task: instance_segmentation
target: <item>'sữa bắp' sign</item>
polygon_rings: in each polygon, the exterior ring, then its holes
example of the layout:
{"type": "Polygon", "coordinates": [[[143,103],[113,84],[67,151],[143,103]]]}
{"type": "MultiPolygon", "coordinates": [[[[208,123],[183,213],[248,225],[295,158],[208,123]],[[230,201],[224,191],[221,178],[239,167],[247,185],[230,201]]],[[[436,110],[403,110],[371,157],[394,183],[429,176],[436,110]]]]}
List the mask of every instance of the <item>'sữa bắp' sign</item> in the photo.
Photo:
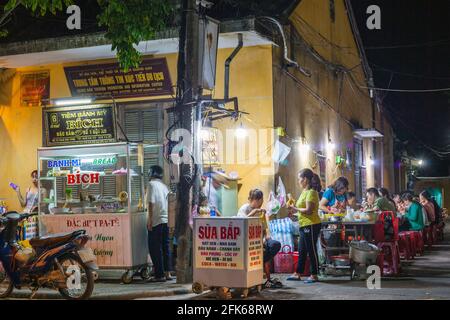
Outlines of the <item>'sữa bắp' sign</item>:
{"type": "Polygon", "coordinates": [[[50,108],[44,109],[45,135],[45,142],[46,146],[60,146],[86,144],[107,143],[116,142],[116,137],[115,114],[114,109],[112,105],[94,105],[90,106],[65,107],[57,108],[50,108]]]}
{"type": "Polygon", "coordinates": [[[124,72],[117,63],[89,65],[66,67],[64,69],[71,93],[73,97],[85,96],[108,99],[112,97],[116,98],[135,97],[149,96],[172,95],[173,91],[172,84],[166,60],[165,58],[145,59],[138,68],[131,68],[128,72],[124,72]]]}

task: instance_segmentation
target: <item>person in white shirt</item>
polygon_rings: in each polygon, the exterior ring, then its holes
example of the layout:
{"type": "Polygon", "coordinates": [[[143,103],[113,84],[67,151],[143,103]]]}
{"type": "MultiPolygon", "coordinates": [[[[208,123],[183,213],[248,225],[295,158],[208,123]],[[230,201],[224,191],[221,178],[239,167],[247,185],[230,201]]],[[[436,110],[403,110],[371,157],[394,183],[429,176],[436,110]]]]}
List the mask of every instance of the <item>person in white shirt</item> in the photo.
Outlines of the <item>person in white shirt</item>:
{"type": "Polygon", "coordinates": [[[151,166],[149,173],[150,179],[147,190],[147,206],[148,216],[147,220],[148,238],[148,243],[149,251],[155,270],[155,277],[150,279],[150,282],[164,282],[167,280],[171,280],[169,268],[170,264],[169,259],[169,239],[168,216],[168,202],[169,188],[162,182],[163,174],[163,169],[159,166],[151,166]]]}
{"type": "Polygon", "coordinates": [[[212,172],[209,177],[206,178],[203,189],[203,192],[208,199],[208,202],[210,206],[215,208],[217,210],[222,207],[221,206],[221,201],[220,188],[221,188],[223,184],[220,180],[220,176],[216,173],[212,172]]]}
{"type": "Polygon", "coordinates": [[[281,243],[271,238],[268,222],[269,220],[266,210],[262,209],[264,195],[262,191],[258,189],[252,189],[249,193],[248,202],[241,207],[238,212],[237,217],[241,217],[245,218],[250,217],[259,217],[261,220],[264,235],[263,242],[263,256],[264,272],[266,277],[266,281],[264,285],[267,288],[281,288],[282,284],[279,279],[271,278],[270,273],[271,262],[281,248],[281,243]]]}

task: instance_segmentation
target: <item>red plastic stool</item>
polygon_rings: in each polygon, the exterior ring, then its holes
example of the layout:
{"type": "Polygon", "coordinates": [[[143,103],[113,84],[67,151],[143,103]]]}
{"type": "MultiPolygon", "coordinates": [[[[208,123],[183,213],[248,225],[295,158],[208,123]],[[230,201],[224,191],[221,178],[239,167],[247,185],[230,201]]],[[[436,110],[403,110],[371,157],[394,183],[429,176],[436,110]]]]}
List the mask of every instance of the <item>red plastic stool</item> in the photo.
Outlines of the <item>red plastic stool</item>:
{"type": "Polygon", "coordinates": [[[414,234],[416,242],[416,254],[422,256],[424,252],[424,244],[423,240],[422,233],[421,231],[414,231],[414,234]]]}
{"type": "Polygon", "coordinates": [[[403,259],[410,260],[414,259],[414,255],[412,255],[411,240],[410,236],[408,233],[404,232],[400,232],[399,235],[399,246],[400,258],[403,259]]]}
{"type": "Polygon", "coordinates": [[[431,226],[426,226],[422,231],[422,238],[425,246],[426,244],[430,250],[431,247],[432,245],[432,236],[431,232],[432,228],[431,226]]]}
{"type": "Polygon", "coordinates": [[[383,270],[383,274],[388,275],[398,275],[400,271],[400,258],[398,242],[395,241],[391,242],[380,242],[377,247],[381,249],[384,256],[383,270]]]}
{"type": "Polygon", "coordinates": [[[404,231],[406,232],[402,232],[407,235],[410,240],[410,249],[412,257],[415,257],[417,253],[417,247],[416,238],[414,234],[414,231],[404,231]]]}

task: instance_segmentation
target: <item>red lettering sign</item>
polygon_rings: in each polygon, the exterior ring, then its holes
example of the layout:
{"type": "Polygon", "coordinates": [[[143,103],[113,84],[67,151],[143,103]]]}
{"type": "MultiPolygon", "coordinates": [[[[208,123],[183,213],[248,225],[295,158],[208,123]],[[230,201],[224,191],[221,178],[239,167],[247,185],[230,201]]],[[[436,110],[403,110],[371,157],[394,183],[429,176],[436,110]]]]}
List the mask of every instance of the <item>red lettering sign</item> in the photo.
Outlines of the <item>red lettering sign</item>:
{"type": "Polygon", "coordinates": [[[71,173],[67,174],[67,185],[91,184],[99,184],[100,182],[100,173],[96,172],[97,173],[80,173],[80,171],[75,172],[77,173],[71,173]]]}

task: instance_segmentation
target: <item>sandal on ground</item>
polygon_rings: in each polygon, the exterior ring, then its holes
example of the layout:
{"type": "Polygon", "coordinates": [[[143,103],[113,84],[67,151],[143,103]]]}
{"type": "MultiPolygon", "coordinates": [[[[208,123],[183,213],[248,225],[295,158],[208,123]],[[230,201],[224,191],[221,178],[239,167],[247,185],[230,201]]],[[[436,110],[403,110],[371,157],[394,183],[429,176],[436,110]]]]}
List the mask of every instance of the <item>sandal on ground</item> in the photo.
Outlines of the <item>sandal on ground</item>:
{"type": "Polygon", "coordinates": [[[265,288],[274,288],[272,289],[282,288],[282,286],[283,286],[281,282],[276,280],[277,279],[270,279],[266,281],[264,285],[265,288]]]}
{"type": "Polygon", "coordinates": [[[154,277],[150,279],[149,278],[148,282],[153,282],[151,283],[160,282],[165,282],[167,281],[165,277],[161,278],[158,278],[154,277]]]}

